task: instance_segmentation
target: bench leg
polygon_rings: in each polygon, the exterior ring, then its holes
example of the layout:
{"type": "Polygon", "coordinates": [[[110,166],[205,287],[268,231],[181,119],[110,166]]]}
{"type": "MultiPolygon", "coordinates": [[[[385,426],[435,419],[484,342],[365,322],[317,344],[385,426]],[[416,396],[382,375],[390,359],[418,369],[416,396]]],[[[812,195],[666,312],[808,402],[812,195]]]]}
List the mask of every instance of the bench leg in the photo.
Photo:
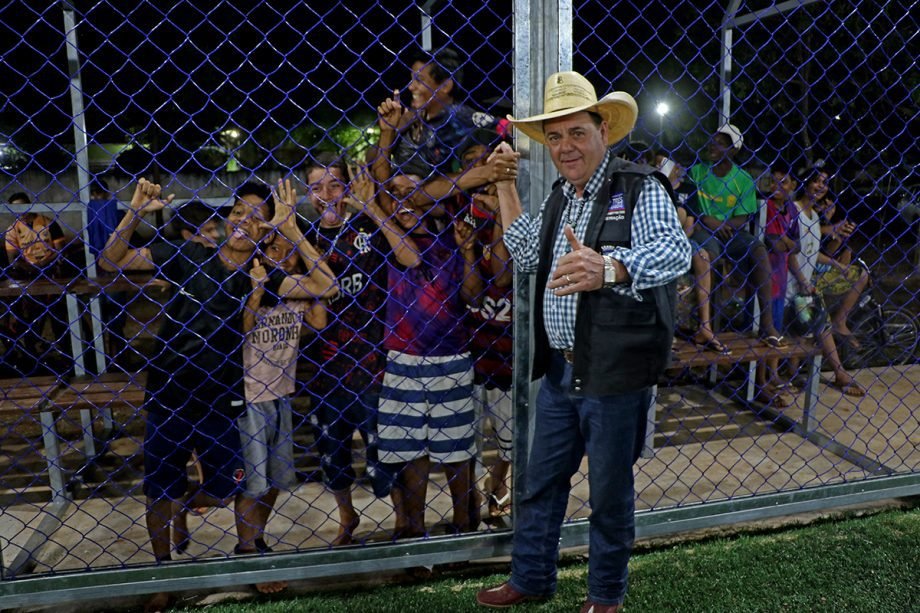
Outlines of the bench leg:
{"type": "Polygon", "coordinates": [[[818,388],[820,381],[820,376],[822,360],[822,356],[820,352],[816,352],[807,361],[808,372],[804,398],[804,403],[801,427],[804,433],[808,434],[814,431],[815,427],[815,410],[818,397],[818,388]]]}
{"type": "Polygon", "coordinates": [[[643,458],[650,458],[654,456],[654,443],[655,427],[657,404],[657,384],[652,389],[649,406],[647,410],[645,440],[640,455],[643,458]]]}
{"type": "Polygon", "coordinates": [[[42,434],[44,445],[44,453],[48,467],[49,481],[52,494],[52,502],[59,503],[69,499],[65,486],[61,457],[60,444],[56,421],[51,411],[43,408],[40,412],[40,419],[42,427],[42,434]]]}
{"type": "Polygon", "coordinates": [[[92,414],[90,409],[80,409],[81,424],[83,432],[84,448],[85,457],[89,459],[96,457],[96,440],[94,435],[92,414]]]}
{"type": "Polygon", "coordinates": [[[68,293],[65,296],[68,315],[72,356],[74,359],[74,375],[81,376],[86,374],[83,352],[84,344],[82,329],[81,314],[79,308],[79,304],[75,295],[68,293]]]}
{"type": "Polygon", "coordinates": [[[91,314],[91,326],[93,337],[93,343],[97,373],[101,373],[106,372],[106,360],[103,329],[101,324],[102,318],[100,300],[99,296],[95,296],[90,299],[89,305],[91,314]]]}
{"type": "Polygon", "coordinates": [[[102,424],[103,426],[101,436],[100,438],[105,441],[108,441],[112,434],[114,425],[112,409],[108,406],[99,409],[102,419],[102,424]]]}
{"type": "Polygon", "coordinates": [[[758,362],[752,361],[748,363],[748,371],[745,392],[745,401],[749,404],[754,400],[757,391],[756,374],[758,362]]]}

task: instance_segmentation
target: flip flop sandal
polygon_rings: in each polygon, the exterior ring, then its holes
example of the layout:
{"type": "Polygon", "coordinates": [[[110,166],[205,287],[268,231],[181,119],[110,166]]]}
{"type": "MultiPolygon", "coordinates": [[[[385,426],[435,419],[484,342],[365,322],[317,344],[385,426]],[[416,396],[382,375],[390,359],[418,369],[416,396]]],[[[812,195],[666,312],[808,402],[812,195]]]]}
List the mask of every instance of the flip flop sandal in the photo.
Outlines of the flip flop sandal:
{"type": "Polygon", "coordinates": [[[768,406],[772,406],[776,408],[787,408],[793,405],[794,400],[792,396],[781,389],[774,388],[772,389],[765,389],[761,390],[755,395],[754,400],[768,406]]]}
{"type": "Polygon", "coordinates": [[[760,339],[766,346],[773,348],[784,348],[788,347],[788,343],[785,340],[783,336],[768,335],[770,336],[765,336],[760,339]]]}
{"type": "Polygon", "coordinates": [[[494,492],[489,494],[488,500],[489,515],[494,518],[501,517],[509,514],[511,505],[511,494],[509,490],[502,498],[498,498],[494,492]]]}
{"type": "Polygon", "coordinates": [[[716,338],[715,337],[703,341],[699,341],[693,338],[690,339],[693,345],[704,350],[710,350],[721,355],[728,356],[733,352],[716,338]]]}

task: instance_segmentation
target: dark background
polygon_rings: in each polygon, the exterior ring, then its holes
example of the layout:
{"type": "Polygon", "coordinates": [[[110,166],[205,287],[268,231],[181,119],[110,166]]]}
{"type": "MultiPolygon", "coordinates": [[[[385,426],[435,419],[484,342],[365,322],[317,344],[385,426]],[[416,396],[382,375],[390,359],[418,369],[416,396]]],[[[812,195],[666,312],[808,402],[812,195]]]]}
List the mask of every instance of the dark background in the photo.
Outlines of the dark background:
{"type": "MultiPolygon", "coordinates": [[[[220,130],[238,127],[242,141],[228,145],[249,171],[298,166],[311,149],[336,147],[374,138],[362,132],[373,123],[375,106],[395,88],[405,90],[412,58],[420,44],[420,11],[412,2],[329,3],[270,0],[263,2],[162,2],[112,0],[75,2],[88,136],[90,143],[138,143],[107,172],[134,174],[154,168],[167,173],[216,170],[222,163],[220,130]]],[[[823,159],[838,171],[835,187],[845,207],[858,210],[859,217],[886,220],[885,206],[915,183],[917,103],[917,22],[907,0],[886,2],[819,2],[735,30],[732,120],[746,135],[740,163],[763,169],[780,157],[796,168],[823,159]]],[[[726,1],[692,1],[661,3],[591,1],[576,2],[574,14],[575,68],[590,77],[601,95],[614,88],[631,92],[640,104],[640,119],[633,137],[663,148],[689,165],[719,122],[720,27],[726,1]],[[653,111],[658,100],[667,101],[672,111],[662,119],[653,111]]],[[[73,136],[63,20],[59,3],[7,2],[0,10],[3,76],[0,80],[0,138],[24,154],[17,163],[4,164],[9,175],[35,167],[54,174],[73,167],[73,136]]],[[[473,106],[504,115],[512,98],[512,0],[479,3],[443,0],[434,4],[433,47],[449,44],[470,56],[461,81],[473,106]]],[[[769,2],[742,2],[740,15],[765,7],[769,2]]]]}

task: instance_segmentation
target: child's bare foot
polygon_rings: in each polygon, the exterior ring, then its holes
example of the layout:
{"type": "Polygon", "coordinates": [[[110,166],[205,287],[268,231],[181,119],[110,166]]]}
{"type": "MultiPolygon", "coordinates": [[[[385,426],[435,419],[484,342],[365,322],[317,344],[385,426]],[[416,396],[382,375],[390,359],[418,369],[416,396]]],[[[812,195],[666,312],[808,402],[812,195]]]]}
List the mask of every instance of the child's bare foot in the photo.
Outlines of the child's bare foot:
{"type": "Polygon", "coordinates": [[[173,603],[173,595],[164,592],[155,594],[148,600],[144,607],[144,613],[160,613],[169,609],[173,603]]]}
{"type": "Polygon", "coordinates": [[[336,538],[332,541],[331,546],[334,547],[348,545],[352,544],[354,541],[354,533],[360,523],[360,517],[355,516],[349,522],[340,524],[339,532],[336,538]]]}
{"type": "Polygon", "coordinates": [[[842,376],[838,375],[832,384],[832,386],[840,390],[845,396],[860,397],[865,396],[866,392],[850,375],[842,376]]]}
{"type": "Polygon", "coordinates": [[[281,581],[273,582],[259,583],[254,586],[257,591],[262,594],[274,594],[283,591],[287,588],[287,582],[281,581]]]}

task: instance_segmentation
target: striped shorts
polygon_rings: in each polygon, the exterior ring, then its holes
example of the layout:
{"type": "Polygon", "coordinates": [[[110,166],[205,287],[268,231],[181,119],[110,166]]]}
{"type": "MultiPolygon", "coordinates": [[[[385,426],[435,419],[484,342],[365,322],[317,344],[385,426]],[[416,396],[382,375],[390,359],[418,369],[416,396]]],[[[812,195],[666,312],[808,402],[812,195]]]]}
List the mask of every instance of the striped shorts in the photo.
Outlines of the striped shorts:
{"type": "Polygon", "coordinates": [[[491,419],[495,442],[497,444],[500,460],[508,462],[512,461],[513,445],[513,409],[510,390],[504,390],[497,387],[488,387],[481,385],[476,385],[474,389],[474,400],[480,407],[478,411],[480,422],[484,424],[486,419],[491,419]]]}
{"type": "Polygon", "coordinates": [[[443,463],[457,463],[473,458],[476,452],[475,431],[476,424],[473,400],[473,365],[469,354],[445,356],[416,356],[390,350],[388,356],[378,410],[379,461],[388,464],[404,463],[427,456],[433,461],[443,463]]]}

